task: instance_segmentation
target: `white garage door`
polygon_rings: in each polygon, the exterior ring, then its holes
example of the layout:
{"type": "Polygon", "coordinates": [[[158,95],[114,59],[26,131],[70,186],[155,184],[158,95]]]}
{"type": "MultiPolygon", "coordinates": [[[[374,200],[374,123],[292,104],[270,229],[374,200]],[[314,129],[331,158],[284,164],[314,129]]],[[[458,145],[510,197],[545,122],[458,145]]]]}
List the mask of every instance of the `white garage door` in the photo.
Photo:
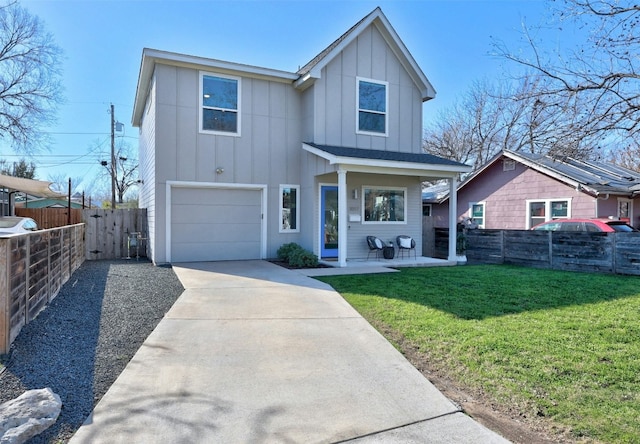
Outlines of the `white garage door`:
{"type": "Polygon", "coordinates": [[[260,259],[261,255],[262,192],[258,190],[203,188],[191,188],[173,187],[171,193],[171,262],[180,262],[260,259]]]}

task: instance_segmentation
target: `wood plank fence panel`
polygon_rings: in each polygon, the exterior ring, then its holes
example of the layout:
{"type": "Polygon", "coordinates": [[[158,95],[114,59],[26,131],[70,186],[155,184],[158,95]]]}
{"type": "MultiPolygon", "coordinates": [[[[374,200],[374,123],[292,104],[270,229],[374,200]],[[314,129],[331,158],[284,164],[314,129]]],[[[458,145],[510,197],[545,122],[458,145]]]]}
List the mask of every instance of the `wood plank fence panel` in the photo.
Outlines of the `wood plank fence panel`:
{"type": "Polygon", "coordinates": [[[614,263],[616,273],[627,274],[640,275],[640,233],[635,232],[631,233],[624,233],[616,233],[616,243],[614,263]]]}
{"type": "Polygon", "coordinates": [[[0,297],[0,354],[6,353],[24,325],[33,320],[59,292],[62,286],[85,259],[84,234],[84,223],[65,227],[0,238],[0,289],[2,293],[0,297]]]}
{"type": "Polygon", "coordinates": [[[147,222],[146,209],[118,209],[114,210],[94,209],[85,209],[83,213],[83,220],[86,225],[86,258],[92,260],[115,259],[127,258],[136,255],[146,257],[146,244],[147,222]],[[129,241],[133,233],[141,233],[136,238],[139,242],[136,248],[132,248],[129,241]]]}
{"type": "Polygon", "coordinates": [[[551,239],[552,245],[552,263],[554,269],[574,271],[613,272],[613,242],[614,236],[608,236],[608,233],[568,232],[557,231],[552,233],[551,239]]]}
{"type": "MultiPolygon", "coordinates": [[[[491,264],[502,263],[542,268],[549,268],[562,270],[627,274],[640,275],[640,232],[622,233],[555,232],[522,230],[490,230],[480,229],[467,231],[467,255],[468,263],[484,263],[491,264]]],[[[436,245],[446,245],[448,238],[448,229],[435,228],[436,245]]]]}
{"type": "Polygon", "coordinates": [[[549,266],[550,260],[550,252],[549,243],[550,241],[549,232],[539,231],[513,230],[503,231],[504,235],[504,244],[503,248],[504,262],[509,264],[520,265],[525,265],[544,268],[549,266]]]}
{"type": "Polygon", "coordinates": [[[480,261],[483,263],[503,263],[502,242],[502,234],[501,230],[468,230],[466,241],[467,249],[466,254],[467,258],[470,263],[480,261]],[[469,245],[473,245],[473,249],[469,249],[469,245]]]}
{"type": "Polygon", "coordinates": [[[82,223],[82,209],[71,209],[69,214],[69,208],[15,208],[16,216],[25,217],[29,217],[35,220],[38,224],[39,228],[43,229],[47,229],[82,223]]]}

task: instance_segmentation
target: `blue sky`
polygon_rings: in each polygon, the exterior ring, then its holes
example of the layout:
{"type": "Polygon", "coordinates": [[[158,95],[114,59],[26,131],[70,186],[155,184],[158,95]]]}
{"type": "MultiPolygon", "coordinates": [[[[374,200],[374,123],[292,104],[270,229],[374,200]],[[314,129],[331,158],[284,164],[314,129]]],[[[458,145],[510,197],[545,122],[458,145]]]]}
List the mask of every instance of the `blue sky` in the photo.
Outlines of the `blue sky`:
{"type": "MultiPolygon", "coordinates": [[[[57,124],[47,129],[54,141],[49,151],[35,157],[37,179],[47,180],[56,174],[84,179],[80,189],[90,186],[102,169],[98,161],[109,157],[110,103],[114,103],[116,119],[124,124],[123,136],[136,156],[138,129],[131,126],[131,116],[142,49],[146,47],[290,71],[295,71],[379,5],[437,91],[437,97],[424,105],[425,119],[429,119],[481,78],[493,78],[502,76],[504,60],[490,56],[492,37],[506,42],[515,49],[521,47],[520,34],[522,22],[535,26],[544,20],[548,4],[542,0],[509,0],[493,1],[471,0],[405,0],[383,1],[351,0],[226,1],[220,0],[178,1],[141,0],[22,0],[21,4],[42,20],[64,52],[63,68],[66,103],[60,107],[57,124]]],[[[11,160],[6,147],[0,145],[0,156],[11,160]]]]}

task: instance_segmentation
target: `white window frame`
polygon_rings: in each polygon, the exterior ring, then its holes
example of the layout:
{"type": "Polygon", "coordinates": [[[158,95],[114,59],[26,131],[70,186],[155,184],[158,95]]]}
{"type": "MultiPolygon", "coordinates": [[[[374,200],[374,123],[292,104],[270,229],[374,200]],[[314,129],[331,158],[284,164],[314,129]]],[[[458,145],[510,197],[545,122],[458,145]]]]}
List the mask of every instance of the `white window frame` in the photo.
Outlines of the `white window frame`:
{"type": "Polygon", "coordinates": [[[201,71],[199,73],[199,101],[198,116],[199,120],[198,125],[199,132],[203,134],[209,134],[231,136],[237,137],[241,136],[241,109],[242,87],[241,77],[231,76],[213,72],[201,71]],[[204,105],[203,100],[204,96],[203,91],[203,81],[205,76],[211,77],[215,77],[223,79],[228,79],[237,81],[237,109],[233,110],[236,114],[237,118],[237,125],[236,132],[209,130],[203,128],[203,115],[204,105]]]}
{"type": "Polygon", "coordinates": [[[572,198],[553,198],[549,199],[526,199],[526,229],[532,228],[531,224],[531,220],[530,207],[531,203],[545,203],[545,220],[539,223],[546,222],[552,220],[551,215],[551,202],[566,201],[567,203],[567,217],[555,218],[558,219],[568,219],[572,217],[572,198]]]}
{"type": "Polygon", "coordinates": [[[300,232],[300,185],[284,184],[279,185],[279,221],[278,219],[280,233],[296,233],[300,232]],[[296,216],[296,229],[287,229],[283,227],[284,214],[285,210],[283,203],[283,193],[285,189],[296,189],[296,216]]]}
{"type": "Polygon", "coordinates": [[[361,207],[361,214],[362,224],[403,225],[407,225],[408,213],[408,188],[404,187],[382,186],[368,185],[364,185],[361,189],[362,202],[361,207]],[[385,190],[402,191],[404,196],[403,221],[367,221],[365,217],[366,191],[367,189],[380,190],[385,190]]]}
{"type": "Polygon", "coordinates": [[[356,121],[355,119],[356,127],[356,134],[368,135],[384,137],[388,137],[389,107],[389,83],[385,81],[381,81],[362,77],[356,77],[356,121]],[[360,108],[360,82],[364,82],[382,85],[385,87],[385,109],[384,113],[360,108]],[[377,114],[383,114],[385,118],[385,132],[380,132],[361,130],[359,121],[360,111],[377,114]]]}
{"type": "Polygon", "coordinates": [[[620,214],[620,204],[623,203],[627,203],[628,205],[628,214],[629,224],[633,226],[633,201],[632,199],[624,198],[619,197],[617,200],[616,217],[621,218],[623,217],[620,214]]]}
{"type": "Polygon", "coordinates": [[[475,223],[476,223],[478,228],[485,228],[486,218],[486,204],[485,200],[480,202],[469,202],[469,218],[475,223]],[[483,209],[483,212],[482,223],[477,223],[473,216],[473,206],[475,205],[481,205],[483,209]]]}

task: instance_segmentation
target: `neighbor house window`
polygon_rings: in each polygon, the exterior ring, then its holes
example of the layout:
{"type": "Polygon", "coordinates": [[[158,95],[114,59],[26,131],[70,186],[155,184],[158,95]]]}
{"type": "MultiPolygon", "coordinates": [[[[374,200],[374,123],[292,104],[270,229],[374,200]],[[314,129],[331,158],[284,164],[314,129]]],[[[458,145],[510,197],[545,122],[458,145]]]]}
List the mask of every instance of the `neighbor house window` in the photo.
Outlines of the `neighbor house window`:
{"type": "Polygon", "coordinates": [[[540,223],[555,219],[566,219],[570,217],[571,211],[570,207],[571,199],[547,199],[545,200],[531,200],[527,201],[527,220],[528,224],[527,228],[530,228],[540,223]]]}
{"type": "Polygon", "coordinates": [[[238,78],[204,73],[201,73],[200,79],[201,83],[200,92],[201,90],[200,99],[201,103],[200,110],[201,131],[233,135],[239,135],[240,131],[240,112],[239,108],[240,88],[240,79],[238,78]]]}
{"type": "Polygon", "coordinates": [[[407,216],[406,211],[406,188],[371,187],[363,187],[363,223],[406,223],[407,216]]]}
{"type": "Polygon", "coordinates": [[[470,209],[469,213],[473,223],[479,228],[485,228],[485,202],[478,202],[470,204],[470,209]]]}
{"type": "Polygon", "coordinates": [[[300,195],[299,191],[300,187],[297,185],[280,185],[280,232],[299,232],[299,211],[300,195]]]}
{"type": "Polygon", "coordinates": [[[630,221],[632,217],[632,201],[628,199],[618,198],[618,212],[617,217],[621,219],[630,221]]]}
{"type": "Polygon", "coordinates": [[[357,98],[358,102],[357,119],[357,132],[378,135],[387,135],[387,130],[388,84],[385,82],[380,82],[358,78],[357,81],[357,98]]]}

